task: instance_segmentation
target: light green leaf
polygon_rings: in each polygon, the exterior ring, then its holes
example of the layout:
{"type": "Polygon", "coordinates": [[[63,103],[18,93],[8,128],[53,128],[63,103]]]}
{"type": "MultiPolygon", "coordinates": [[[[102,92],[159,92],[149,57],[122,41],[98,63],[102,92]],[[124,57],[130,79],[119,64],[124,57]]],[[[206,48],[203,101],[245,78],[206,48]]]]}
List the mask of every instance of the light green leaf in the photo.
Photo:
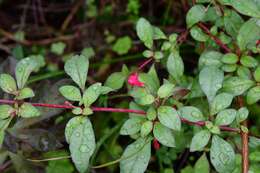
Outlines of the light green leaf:
{"type": "Polygon", "coordinates": [[[257,87],[254,87],[249,90],[247,94],[247,98],[245,99],[247,99],[247,103],[250,104],[250,105],[255,103],[259,101],[260,99],[260,86],[255,86],[257,87]]]}
{"type": "Polygon", "coordinates": [[[209,67],[204,67],[201,71],[199,75],[199,81],[201,88],[206,96],[207,96],[208,101],[211,102],[214,98],[218,90],[222,87],[222,83],[224,79],[224,72],[218,69],[217,67],[213,66],[207,66],[209,67]]]}
{"type": "Polygon", "coordinates": [[[197,26],[193,26],[190,31],[190,33],[193,39],[197,41],[203,42],[208,41],[206,40],[210,37],[202,31],[202,29],[197,26]]]}
{"type": "Polygon", "coordinates": [[[153,28],[151,24],[144,18],[140,18],[137,22],[136,28],[137,32],[137,34],[139,38],[145,45],[147,47],[151,49],[153,45],[153,28]]]}
{"type": "Polygon", "coordinates": [[[234,109],[227,109],[220,111],[217,115],[215,121],[215,125],[219,126],[224,125],[228,125],[232,123],[235,119],[237,114],[237,111],[234,109]]]}
{"type": "Polygon", "coordinates": [[[70,138],[70,143],[69,147],[71,154],[72,159],[77,169],[80,173],[84,173],[87,169],[89,165],[89,160],[92,155],[94,152],[96,146],[94,133],[91,122],[90,122],[88,118],[85,117],[85,120],[81,123],[83,124],[78,125],[73,131],[70,138]]]}
{"type": "Polygon", "coordinates": [[[188,12],[186,16],[186,21],[188,28],[189,28],[200,21],[202,21],[204,17],[206,12],[206,8],[202,5],[194,5],[188,12]]]}
{"type": "Polygon", "coordinates": [[[30,118],[40,116],[40,113],[38,109],[31,104],[29,103],[23,103],[19,109],[18,113],[21,117],[26,118],[30,118]]]}
{"type": "Polygon", "coordinates": [[[173,51],[169,56],[167,62],[167,69],[170,75],[177,81],[181,80],[180,79],[181,76],[182,78],[184,71],[184,64],[182,59],[179,54],[179,52],[175,51],[173,51]]]}
{"type": "Polygon", "coordinates": [[[0,77],[0,86],[4,92],[8,93],[13,94],[17,91],[17,88],[15,80],[11,75],[7,74],[1,74],[0,77]]]}
{"type": "Polygon", "coordinates": [[[59,92],[67,99],[73,101],[80,101],[81,99],[81,95],[80,91],[77,87],[70,85],[67,85],[63,86],[59,88],[59,92]]]}
{"type": "Polygon", "coordinates": [[[242,122],[242,121],[246,120],[249,114],[249,110],[245,107],[240,108],[237,112],[236,119],[238,123],[242,122]]]}
{"type": "Polygon", "coordinates": [[[91,47],[88,47],[84,48],[81,52],[82,56],[83,55],[88,59],[93,58],[91,57],[95,56],[95,52],[93,48],[91,47]]]}
{"type": "Polygon", "coordinates": [[[207,130],[201,130],[201,131],[195,134],[192,139],[190,147],[190,151],[192,152],[196,151],[200,151],[203,150],[203,149],[208,143],[211,136],[210,132],[207,130]]]}
{"type": "Polygon", "coordinates": [[[18,96],[16,97],[19,101],[20,100],[28,98],[34,97],[35,95],[32,89],[27,87],[24,88],[19,91],[19,92],[18,96]]]}
{"type": "Polygon", "coordinates": [[[235,96],[237,96],[242,94],[250,88],[255,84],[255,82],[251,80],[238,77],[229,77],[231,78],[227,78],[223,83],[223,91],[227,92],[234,95],[235,96]]]}
{"type": "Polygon", "coordinates": [[[155,124],[153,130],[154,137],[162,144],[168,147],[175,147],[175,139],[173,133],[173,131],[167,127],[158,122],[156,123],[155,124]]]}
{"type": "Polygon", "coordinates": [[[181,107],[179,110],[180,114],[180,116],[183,118],[192,122],[202,121],[205,120],[205,119],[202,113],[198,108],[191,106],[183,106],[185,107],[181,107]]]}
{"type": "Polygon", "coordinates": [[[148,90],[152,93],[156,94],[159,87],[158,83],[157,82],[151,74],[147,73],[141,73],[140,72],[139,77],[140,82],[143,82],[144,83],[146,88],[148,88],[148,90]]]}
{"type": "Polygon", "coordinates": [[[172,95],[174,90],[174,85],[170,83],[165,83],[167,84],[163,84],[159,89],[157,92],[157,95],[161,98],[166,98],[172,95]]]}
{"type": "Polygon", "coordinates": [[[214,135],[212,140],[212,144],[210,150],[210,156],[211,162],[215,168],[219,173],[228,173],[233,171],[235,167],[235,153],[231,145],[227,142],[216,135],[214,135]]]}
{"type": "Polygon", "coordinates": [[[258,82],[260,82],[260,66],[258,66],[255,71],[254,74],[254,79],[258,82]]]}
{"type": "Polygon", "coordinates": [[[245,0],[247,1],[241,0],[230,0],[231,4],[236,10],[242,14],[253,17],[257,17],[260,18],[260,7],[259,9],[256,3],[257,3],[257,2],[253,0],[245,0]]]}
{"type": "Polygon", "coordinates": [[[153,39],[155,40],[162,39],[166,39],[167,38],[165,34],[162,32],[160,28],[153,26],[153,39]]]}
{"type": "Polygon", "coordinates": [[[226,93],[221,93],[219,94],[215,97],[210,105],[210,114],[213,115],[226,108],[231,104],[233,99],[233,95],[226,93]]]}
{"type": "Polygon", "coordinates": [[[130,49],[132,45],[132,41],[130,37],[126,36],[118,38],[115,44],[113,45],[112,50],[116,52],[117,54],[122,55],[127,54],[130,49]]]}
{"type": "Polygon", "coordinates": [[[251,68],[249,67],[253,67],[252,68],[257,66],[258,65],[258,61],[254,58],[250,56],[242,56],[240,60],[240,62],[243,66],[251,68]]]}
{"type": "Polygon", "coordinates": [[[143,97],[138,97],[140,98],[136,99],[136,102],[140,104],[141,105],[148,105],[152,104],[155,100],[154,96],[150,94],[146,95],[143,97]]]}
{"type": "Polygon", "coordinates": [[[141,137],[145,137],[152,131],[153,127],[153,122],[151,121],[146,121],[142,124],[140,132],[141,136],[141,137]]]}
{"type": "Polygon", "coordinates": [[[165,126],[171,129],[179,131],[181,128],[181,121],[177,111],[173,108],[169,106],[160,106],[157,111],[158,111],[158,118],[161,123],[165,126]]]}
{"type": "Polygon", "coordinates": [[[51,52],[57,54],[58,55],[62,55],[66,46],[66,44],[62,42],[56,42],[58,43],[53,43],[51,46],[51,52]]]}
{"type": "Polygon", "coordinates": [[[66,61],[64,68],[65,71],[79,87],[83,90],[85,89],[85,85],[87,78],[89,63],[89,61],[85,56],[81,55],[77,55],[75,56],[74,56],[70,59],[66,61]]]}
{"type": "Polygon", "coordinates": [[[251,70],[250,72],[249,68],[242,66],[238,66],[237,71],[238,78],[239,77],[245,79],[251,79],[251,70]]]}
{"type": "Polygon", "coordinates": [[[210,173],[210,166],[206,156],[206,154],[203,154],[196,162],[194,168],[194,173],[210,173]]]}
{"type": "Polygon", "coordinates": [[[221,60],[223,63],[230,64],[236,64],[237,63],[239,59],[237,55],[233,53],[228,53],[224,55],[221,60]]]}
{"type": "Polygon", "coordinates": [[[152,106],[150,106],[147,111],[146,114],[147,119],[153,121],[151,120],[155,120],[157,116],[157,113],[154,107],[152,106]]]}
{"type": "Polygon", "coordinates": [[[75,130],[76,128],[82,124],[86,123],[87,119],[85,117],[81,116],[77,116],[72,118],[71,118],[66,125],[65,130],[65,137],[68,144],[70,143],[72,134],[75,130]]]}
{"type": "Polygon", "coordinates": [[[4,130],[0,130],[0,149],[2,149],[2,145],[4,141],[5,134],[4,130]]]}
{"type": "Polygon", "coordinates": [[[5,119],[9,117],[12,113],[13,112],[16,110],[11,106],[9,105],[0,105],[0,119],[5,119]]]}
{"type": "Polygon", "coordinates": [[[140,131],[142,124],[145,120],[144,117],[134,117],[130,118],[125,122],[121,128],[120,133],[122,135],[132,135],[138,133],[140,131]]]}
{"type": "Polygon", "coordinates": [[[201,55],[199,59],[199,69],[201,69],[205,66],[213,66],[220,67],[222,64],[221,59],[223,55],[222,53],[215,51],[204,51],[201,55]]]}
{"type": "Polygon", "coordinates": [[[107,79],[104,85],[109,87],[115,90],[117,90],[123,87],[124,81],[125,83],[126,76],[121,72],[114,72],[116,73],[112,73],[107,79]]]}
{"type": "Polygon", "coordinates": [[[151,143],[149,139],[144,138],[140,138],[133,143],[127,146],[121,158],[123,159],[120,162],[120,173],[144,173],[147,168],[151,155],[151,143]]]}
{"type": "Polygon", "coordinates": [[[86,107],[88,107],[97,100],[101,93],[101,87],[102,89],[101,83],[96,83],[94,84],[93,84],[85,90],[85,91],[83,95],[83,102],[86,107]]]}

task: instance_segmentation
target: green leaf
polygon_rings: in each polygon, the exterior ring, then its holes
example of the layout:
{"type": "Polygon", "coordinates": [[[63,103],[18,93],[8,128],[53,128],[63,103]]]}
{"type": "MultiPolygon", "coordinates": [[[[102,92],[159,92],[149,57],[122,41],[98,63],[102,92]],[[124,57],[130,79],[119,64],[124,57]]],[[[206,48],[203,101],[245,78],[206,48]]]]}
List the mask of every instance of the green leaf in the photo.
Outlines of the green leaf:
{"type": "Polygon", "coordinates": [[[136,102],[140,104],[141,105],[148,105],[152,104],[155,100],[154,96],[150,94],[146,95],[143,97],[138,97],[140,98],[136,99],[136,102]]]}
{"type": "Polygon", "coordinates": [[[257,87],[254,87],[249,90],[247,94],[247,98],[245,99],[247,99],[247,103],[250,104],[250,105],[255,103],[259,101],[260,99],[260,86],[255,86],[257,87]]]}
{"type": "Polygon", "coordinates": [[[18,113],[21,117],[26,118],[30,118],[40,116],[40,113],[38,109],[31,104],[29,103],[23,103],[19,109],[18,113]]]}
{"type": "Polygon", "coordinates": [[[56,42],[58,43],[53,43],[51,46],[51,52],[57,54],[58,55],[62,55],[66,46],[66,44],[62,42],[56,42]]]}
{"type": "Polygon", "coordinates": [[[114,72],[116,73],[112,73],[107,79],[104,85],[109,87],[115,90],[117,90],[123,87],[123,85],[126,79],[126,76],[121,72],[114,72]]]}
{"type": "Polygon", "coordinates": [[[8,93],[13,94],[17,91],[17,88],[15,80],[11,75],[7,74],[1,74],[0,77],[0,86],[4,92],[8,93]]]}
{"type": "Polygon", "coordinates": [[[167,84],[163,84],[159,89],[157,92],[157,95],[161,98],[166,98],[172,95],[174,90],[174,85],[170,83],[165,83],[167,84]]]}
{"type": "Polygon", "coordinates": [[[194,173],[210,173],[210,166],[206,156],[206,154],[203,154],[196,162],[194,168],[194,173]]]}
{"type": "Polygon", "coordinates": [[[208,41],[206,40],[210,37],[202,31],[202,29],[197,26],[193,26],[190,31],[190,33],[193,39],[197,41],[203,42],[208,41]]]}
{"type": "Polygon", "coordinates": [[[236,119],[238,123],[242,122],[242,121],[246,120],[249,114],[249,110],[245,107],[240,108],[237,112],[236,119]]]}
{"type": "Polygon", "coordinates": [[[182,59],[179,54],[179,52],[175,51],[173,51],[169,56],[167,62],[167,69],[171,76],[177,81],[181,80],[180,79],[181,76],[182,78],[184,71],[184,64],[182,59]]]}
{"type": "Polygon", "coordinates": [[[258,61],[252,57],[250,56],[242,56],[240,60],[240,62],[243,66],[251,68],[249,67],[256,67],[258,65],[258,61]]]}
{"type": "Polygon", "coordinates": [[[97,83],[93,84],[85,90],[84,94],[83,95],[83,102],[86,108],[87,107],[88,107],[97,100],[101,93],[101,87],[102,89],[101,83],[97,83]]]}
{"type": "Polygon", "coordinates": [[[239,65],[236,64],[225,64],[220,68],[225,72],[230,72],[228,73],[232,72],[235,72],[237,70],[237,66],[239,65]]]}
{"type": "Polygon", "coordinates": [[[140,132],[141,133],[141,137],[145,137],[146,136],[152,131],[153,127],[153,122],[151,121],[146,121],[142,124],[140,132]]]}
{"type": "Polygon", "coordinates": [[[236,64],[237,63],[239,59],[237,55],[233,53],[228,53],[224,55],[221,60],[223,63],[230,64],[236,64]]]}
{"type": "Polygon", "coordinates": [[[65,71],[79,87],[83,90],[85,89],[85,85],[87,78],[88,71],[89,65],[89,61],[85,56],[81,55],[78,55],[74,56],[70,59],[66,61],[64,68],[65,71]]]}
{"type": "Polygon", "coordinates": [[[72,134],[74,132],[75,128],[76,128],[82,124],[86,123],[84,122],[87,121],[85,117],[81,116],[77,116],[72,118],[71,118],[66,125],[65,132],[65,137],[68,144],[70,143],[72,134]]]}
{"type": "Polygon", "coordinates": [[[257,17],[260,18],[260,10],[258,5],[257,7],[257,2],[254,0],[246,0],[248,1],[240,0],[231,0],[231,4],[233,8],[234,8],[239,12],[242,14],[253,17],[257,17]]]}
{"type": "Polygon", "coordinates": [[[140,18],[137,22],[136,28],[137,32],[137,34],[139,38],[145,45],[147,47],[151,49],[153,45],[153,28],[151,24],[144,18],[140,18]]]}
{"type": "Polygon", "coordinates": [[[230,124],[235,120],[237,112],[235,109],[227,109],[220,111],[217,115],[215,121],[215,125],[219,126],[224,125],[228,125],[230,124]]]}
{"type": "Polygon", "coordinates": [[[177,111],[173,108],[169,106],[160,106],[157,111],[158,111],[158,118],[161,123],[165,126],[171,129],[179,131],[181,128],[181,121],[177,111]]]}
{"type": "Polygon", "coordinates": [[[224,79],[224,72],[218,69],[217,67],[213,66],[207,66],[209,67],[204,67],[201,71],[199,75],[199,82],[202,90],[207,97],[208,101],[211,102],[214,98],[218,90],[222,87],[222,83],[224,79]]]}
{"type": "Polygon", "coordinates": [[[237,38],[237,43],[239,47],[241,50],[245,50],[246,48],[250,48],[255,46],[256,41],[260,39],[260,27],[259,23],[260,19],[250,18],[252,19],[250,19],[242,25],[239,31],[237,38]]]}
{"type": "Polygon", "coordinates": [[[140,131],[142,124],[145,120],[144,117],[134,117],[130,118],[125,122],[121,128],[120,133],[122,135],[132,135],[138,133],[140,131]]]}
{"type": "Polygon", "coordinates": [[[9,105],[0,105],[0,119],[5,119],[9,117],[12,113],[13,112],[16,110],[11,106],[9,105]]]}
{"type": "Polygon", "coordinates": [[[139,77],[140,82],[143,82],[150,92],[156,94],[157,90],[158,90],[159,86],[157,82],[151,74],[147,73],[141,73],[140,72],[139,77]]]}
{"type": "Polygon", "coordinates": [[[152,106],[150,106],[147,111],[146,114],[147,119],[153,121],[151,120],[155,120],[157,116],[157,113],[154,107],[152,106]]]}
{"type": "Polygon", "coordinates": [[[77,87],[70,85],[67,85],[63,86],[59,88],[59,92],[67,99],[73,101],[80,101],[81,99],[81,95],[80,91],[77,87]]]}
{"type": "Polygon", "coordinates": [[[113,45],[112,50],[116,52],[116,53],[120,55],[124,55],[124,54],[128,53],[128,52],[132,46],[132,41],[130,37],[126,36],[118,38],[115,44],[113,45]]]}
{"type": "Polygon", "coordinates": [[[193,136],[190,147],[190,151],[192,152],[196,151],[200,151],[203,150],[203,149],[208,143],[211,136],[210,132],[207,130],[202,130],[200,131],[193,136]]]}
{"type": "Polygon", "coordinates": [[[24,88],[19,91],[19,92],[18,96],[16,97],[19,101],[20,100],[28,98],[34,97],[35,95],[32,89],[27,87],[24,88]]]}
{"type": "Polygon", "coordinates": [[[39,64],[38,63],[35,59],[29,57],[24,59],[23,59],[17,63],[15,71],[16,81],[17,79],[17,85],[19,89],[22,89],[25,85],[32,71],[37,70],[35,69],[39,68],[39,64]]]}
{"type": "Polygon", "coordinates": [[[120,173],[144,173],[147,168],[151,155],[151,143],[149,139],[144,138],[140,138],[133,143],[127,146],[121,158],[123,159],[120,162],[120,173]]]}
{"type": "Polygon", "coordinates": [[[160,123],[158,122],[156,122],[153,129],[153,133],[155,138],[162,144],[168,147],[175,147],[175,139],[173,133],[173,131],[167,127],[166,127],[160,123]]]}
{"type": "Polygon", "coordinates": [[[215,51],[204,51],[201,55],[199,59],[199,69],[201,69],[205,66],[213,66],[220,67],[222,64],[221,59],[223,55],[222,53],[215,51]]]}
{"type": "Polygon", "coordinates": [[[251,70],[250,72],[249,68],[242,66],[238,66],[237,71],[238,78],[239,77],[245,79],[251,79],[251,70]]]}
{"type": "Polygon", "coordinates": [[[81,124],[74,128],[70,138],[70,143],[69,147],[71,154],[72,159],[77,169],[80,173],[84,173],[87,169],[89,165],[89,160],[92,155],[94,152],[96,146],[94,133],[91,122],[90,122],[88,118],[85,117],[85,119],[81,124]]]}
{"type": "Polygon", "coordinates": [[[4,130],[1,129],[0,132],[0,149],[2,149],[2,145],[4,141],[5,134],[4,130]]]}
{"type": "Polygon", "coordinates": [[[83,55],[88,59],[93,58],[91,57],[95,56],[95,52],[93,48],[91,47],[88,47],[84,48],[81,52],[82,56],[83,55]]]}
{"type": "Polygon", "coordinates": [[[162,32],[160,28],[153,26],[153,38],[154,40],[165,39],[167,38],[165,34],[162,32]]]}
{"type": "Polygon", "coordinates": [[[191,106],[183,106],[185,107],[181,107],[179,110],[180,114],[180,116],[183,118],[192,122],[196,122],[205,120],[205,119],[202,113],[198,108],[191,106]]]}
{"type": "Polygon", "coordinates": [[[260,66],[258,66],[255,71],[254,74],[254,79],[258,82],[260,82],[260,66]]]}
{"type": "Polygon", "coordinates": [[[219,94],[215,97],[210,105],[210,114],[213,115],[214,115],[220,111],[226,108],[231,104],[233,99],[233,95],[226,93],[221,93],[219,94]]]}
{"type": "Polygon", "coordinates": [[[186,21],[188,28],[189,28],[200,21],[202,21],[204,17],[206,12],[206,8],[202,5],[194,5],[188,12],[186,16],[186,21]]]}
{"type": "Polygon", "coordinates": [[[254,81],[238,77],[229,77],[231,78],[227,78],[223,83],[223,91],[233,94],[235,96],[241,95],[242,94],[254,85],[255,83],[254,81]]]}
{"type": "Polygon", "coordinates": [[[233,171],[235,167],[235,153],[231,145],[227,142],[216,135],[214,135],[212,140],[212,144],[210,150],[210,156],[211,162],[215,168],[219,173],[228,173],[233,171]]]}

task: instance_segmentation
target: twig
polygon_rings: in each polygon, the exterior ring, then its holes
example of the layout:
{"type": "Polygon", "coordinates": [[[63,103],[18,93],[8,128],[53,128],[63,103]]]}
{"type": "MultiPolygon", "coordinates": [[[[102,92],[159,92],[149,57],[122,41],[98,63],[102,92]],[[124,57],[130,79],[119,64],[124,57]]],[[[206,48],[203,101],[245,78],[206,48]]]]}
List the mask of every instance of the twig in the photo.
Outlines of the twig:
{"type": "Polygon", "coordinates": [[[10,160],[5,163],[1,165],[0,166],[0,172],[2,172],[12,164],[12,162],[10,160]]]}

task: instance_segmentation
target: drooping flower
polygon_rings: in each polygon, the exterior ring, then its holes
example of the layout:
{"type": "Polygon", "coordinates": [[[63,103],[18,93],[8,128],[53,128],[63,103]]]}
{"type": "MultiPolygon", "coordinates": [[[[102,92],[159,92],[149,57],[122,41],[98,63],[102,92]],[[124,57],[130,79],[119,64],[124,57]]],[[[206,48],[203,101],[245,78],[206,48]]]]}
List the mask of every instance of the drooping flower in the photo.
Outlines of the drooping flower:
{"type": "Polygon", "coordinates": [[[154,138],[153,142],[153,146],[155,150],[159,150],[160,148],[160,144],[157,139],[154,138]]]}
{"type": "Polygon", "coordinates": [[[144,83],[139,81],[138,77],[138,73],[136,72],[134,73],[133,73],[129,76],[128,80],[128,84],[132,85],[133,86],[143,87],[144,85],[144,83]]]}

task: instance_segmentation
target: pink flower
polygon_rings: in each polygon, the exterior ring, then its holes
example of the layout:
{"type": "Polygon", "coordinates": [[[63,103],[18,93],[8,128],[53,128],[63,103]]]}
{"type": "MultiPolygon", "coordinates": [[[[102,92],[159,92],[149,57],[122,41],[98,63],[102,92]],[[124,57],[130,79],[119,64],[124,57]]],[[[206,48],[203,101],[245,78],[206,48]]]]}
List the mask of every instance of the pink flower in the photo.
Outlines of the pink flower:
{"type": "Polygon", "coordinates": [[[157,139],[154,138],[153,142],[153,146],[155,150],[159,150],[160,148],[160,144],[157,139]]]}
{"type": "Polygon", "coordinates": [[[136,72],[134,73],[133,73],[129,76],[128,80],[128,84],[132,85],[133,86],[143,87],[144,85],[144,83],[140,82],[138,78],[138,73],[136,72]]]}

